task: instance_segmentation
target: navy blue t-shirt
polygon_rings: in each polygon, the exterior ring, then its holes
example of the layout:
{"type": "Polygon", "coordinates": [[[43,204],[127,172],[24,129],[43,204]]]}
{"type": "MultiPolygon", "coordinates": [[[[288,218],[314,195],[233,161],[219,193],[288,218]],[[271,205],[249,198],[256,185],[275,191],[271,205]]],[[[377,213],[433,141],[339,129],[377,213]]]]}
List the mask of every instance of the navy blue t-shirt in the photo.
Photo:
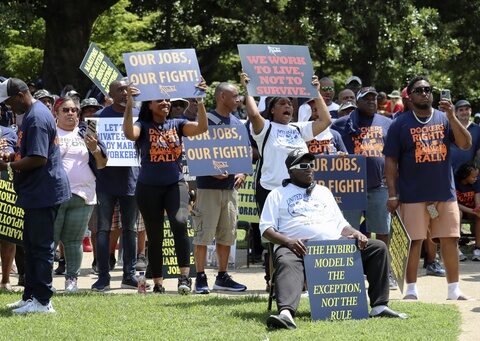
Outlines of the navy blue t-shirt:
{"type": "Polygon", "coordinates": [[[396,158],[398,162],[399,173],[398,186],[398,192],[400,196],[400,201],[404,203],[412,203],[436,201],[455,201],[455,192],[451,162],[450,146],[454,139],[450,124],[445,113],[434,109],[433,117],[426,123],[419,123],[411,111],[406,112],[394,120],[391,126],[383,152],[385,156],[396,158]]]}
{"type": "MultiPolygon", "coordinates": [[[[109,166],[98,170],[96,184],[97,192],[101,192],[116,196],[133,196],[135,193],[136,184],[139,172],[139,167],[117,167],[109,166]]],[[[118,112],[114,110],[112,106],[108,106],[94,114],[99,118],[106,117],[119,117],[123,118],[123,112],[118,112]]]]}
{"type": "Polygon", "coordinates": [[[458,203],[472,209],[475,208],[475,194],[480,192],[480,181],[477,180],[474,184],[463,184],[459,181],[455,181],[456,195],[458,203]]]}
{"type": "Polygon", "coordinates": [[[0,126],[0,151],[7,153],[14,153],[15,151],[15,147],[17,143],[17,136],[16,134],[11,128],[3,126],[0,126]]]}
{"type": "Polygon", "coordinates": [[[67,176],[63,167],[61,159],[55,122],[53,116],[48,108],[41,101],[36,101],[25,115],[21,126],[18,133],[17,151],[15,157],[16,160],[30,156],[40,156],[47,159],[47,163],[43,166],[34,169],[29,171],[20,171],[14,172],[14,185],[17,196],[17,205],[23,208],[37,208],[50,207],[64,202],[71,197],[70,187],[67,176]]]}
{"type": "Polygon", "coordinates": [[[331,128],[339,132],[349,154],[362,155],[366,156],[367,176],[367,190],[376,188],[385,184],[384,175],[384,170],[385,160],[382,152],[385,142],[392,120],[382,115],[376,114],[372,117],[361,115],[358,110],[354,110],[348,115],[338,119],[333,123],[331,128]]]}
{"type": "Polygon", "coordinates": [[[165,186],[176,183],[183,178],[182,167],[182,145],[183,127],[188,121],[184,119],[167,119],[164,124],[158,124],[154,122],[147,122],[138,120],[135,124],[141,128],[140,136],[137,142],[140,147],[141,159],[141,167],[138,182],[147,185],[165,186]]]}
{"type": "Polygon", "coordinates": [[[451,149],[452,167],[454,172],[463,164],[474,160],[476,153],[480,148],[480,126],[473,123],[470,123],[467,129],[472,137],[472,146],[467,150],[462,150],[454,144],[451,145],[451,149]]]}
{"type": "MultiPolygon", "coordinates": [[[[235,175],[230,173],[227,179],[218,179],[214,177],[210,176],[197,176],[196,179],[197,184],[197,188],[204,189],[234,189],[235,175]]],[[[218,123],[214,122],[209,118],[208,123],[209,126],[214,125],[241,125],[242,123],[240,120],[231,114],[227,117],[222,116],[215,111],[210,112],[219,120],[218,123]]]]}

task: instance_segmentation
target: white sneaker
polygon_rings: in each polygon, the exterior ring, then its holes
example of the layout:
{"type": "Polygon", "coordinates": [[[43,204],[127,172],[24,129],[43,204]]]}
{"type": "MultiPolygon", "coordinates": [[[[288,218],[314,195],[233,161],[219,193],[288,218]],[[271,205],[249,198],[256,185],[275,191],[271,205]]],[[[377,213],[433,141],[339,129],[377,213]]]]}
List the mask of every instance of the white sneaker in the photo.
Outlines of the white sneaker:
{"type": "Polygon", "coordinates": [[[19,301],[9,304],[7,304],[7,308],[13,309],[17,309],[22,307],[26,305],[30,302],[31,302],[31,299],[30,299],[26,301],[22,299],[19,300],[19,301]]]}
{"type": "Polygon", "coordinates": [[[474,249],[473,252],[472,261],[480,261],[480,249],[474,249]]]}
{"type": "Polygon", "coordinates": [[[462,252],[459,248],[458,251],[459,261],[462,262],[467,260],[467,258],[462,252]]]}
{"type": "Polygon", "coordinates": [[[34,298],[28,304],[20,308],[16,309],[14,309],[11,313],[20,315],[32,313],[55,313],[55,311],[50,301],[47,305],[43,305],[34,298]]]}
{"type": "Polygon", "coordinates": [[[65,292],[68,293],[74,293],[78,292],[78,290],[77,279],[72,277],[73,278],[68,278],[65,282],[65,292]]]}

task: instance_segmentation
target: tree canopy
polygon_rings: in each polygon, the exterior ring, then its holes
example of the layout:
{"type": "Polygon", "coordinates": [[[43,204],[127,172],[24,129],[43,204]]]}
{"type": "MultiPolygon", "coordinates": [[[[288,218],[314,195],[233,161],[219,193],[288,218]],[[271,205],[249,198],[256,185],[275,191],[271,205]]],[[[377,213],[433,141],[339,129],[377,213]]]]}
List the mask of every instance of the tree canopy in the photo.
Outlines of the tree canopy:
{"type": "Polygon", "coordinates": [[[42,77],[45,87],[57,92],[66,83],[73,84],[83,91],[91,84],[78,68],[90,41],[96,42],[122,71],[122,53],[155,49],[184,48],[195,48],[203,75],[208,82],[231,80],[237,80],[241,68],[236,44],[256,43],[309,45],[316,74],[333,78],[339,90],[347,77],[353,74],[361,77],[365,84],[373,85],[385,91],[402,88],[411,76],[417,74],[427,75],[436,88],[451,88],[454,99],[465,98],[480,105],[480,70],[475,66],[480,54],[479,34],[480,0],[435,1],[431,0],[408,0],[401,2],[389,0],[303,0],[254,0],[250,1],[212,0],[199,1],[131,0],[78,1],[66,0],[12,0],[0,4],[0,25],[5,34],[0,37],[0,75],[32,79],[42,77]]]}

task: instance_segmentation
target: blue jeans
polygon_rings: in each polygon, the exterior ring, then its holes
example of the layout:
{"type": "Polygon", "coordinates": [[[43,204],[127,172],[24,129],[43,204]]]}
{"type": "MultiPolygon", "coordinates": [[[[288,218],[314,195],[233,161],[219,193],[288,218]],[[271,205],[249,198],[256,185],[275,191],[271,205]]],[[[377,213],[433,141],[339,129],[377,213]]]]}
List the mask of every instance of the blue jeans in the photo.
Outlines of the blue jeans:
{"type": "Polygon", "coordinates": [[[102,192],[98,192],[97,228],[96,253],[99,278],[109,277],[110,234],[114,206],[118,200],[120,207],[120,211],[122,227],[123,263],[123,278],[126,279],[135,276],[136,256],[136,232],[135,225],[138,215],[136,200],[134,196],[115,196],[102,192]]]}
{"type": "Polygon", "coordinates": [[[25,209],[24,220],[23,243],[25,254],[25,288],[22,299],[27,300],[33,297],[37,299],[42,305],[47,305],[53,295],[52,284],[52,275],[54,256],[54,224],[58,211],[59,205],[56,206],[30,209],[25,209]]]}

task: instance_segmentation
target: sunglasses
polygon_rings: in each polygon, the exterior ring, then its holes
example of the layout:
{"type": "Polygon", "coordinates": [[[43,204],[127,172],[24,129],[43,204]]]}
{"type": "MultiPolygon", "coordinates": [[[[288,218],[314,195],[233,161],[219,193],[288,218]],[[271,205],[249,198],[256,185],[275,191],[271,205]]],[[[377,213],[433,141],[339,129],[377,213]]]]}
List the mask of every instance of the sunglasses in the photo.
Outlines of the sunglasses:
{"type": "Polygon", "coordinates": [[[425,87],[418,87],[412,90],[412,93],[418,94],[419,95],[424,93],[426,94],[430,94],[432,91],[432,87],[427,86],[425,87]]]}
{"type": "Polygon", "coordinates": [[[62,112],[65,113],[73,112],[74,113],[78,113],[79,109],[75,107],[70,108],[66,107],[64,107],[63,109],[62,107],[62,112]]]}
{"type": "Polygon", "coordinates": [[[334,91],[334,87],[332,86],[322,86],[319,88],[323,91],[334,91]]]}
{"type": "Polygon", "coordinates": [[[290,170],[293,169],[299,169],[304,170],[309,169],[313,169],[315,165],[313,164],[315,163],[299,163],[301,164],[294,165],[289,168],[290,170]]]}

